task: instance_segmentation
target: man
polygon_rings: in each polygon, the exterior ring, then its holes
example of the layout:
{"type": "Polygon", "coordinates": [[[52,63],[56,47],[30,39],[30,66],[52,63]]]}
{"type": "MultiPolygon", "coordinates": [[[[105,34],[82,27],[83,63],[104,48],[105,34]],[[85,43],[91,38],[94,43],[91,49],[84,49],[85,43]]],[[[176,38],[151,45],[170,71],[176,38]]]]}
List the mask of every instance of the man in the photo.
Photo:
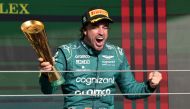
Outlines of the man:
{"type": "MultiPolygon", "coordinates": [[[[135,93],[150,93],[154,92],[162,78],[162,75],[158,72],[150,72],[148,76],[148,80],[139,84],[134,78],[133,75],[130,71],[130,67],[127,60],[122,48],[112,45],[107,43],[109,27],[109,24],[113,22],[106,10],[97,8],[89,10],[83,15],[82,21],[81,36],[82,36],[80,40],[64,45],[59,47],[55,56],[55,66],[58,71],[64,71],[66,70],[70,72],[60,72],[65,80],[65,83],[61,86],[64,94],[75,94],[75,96],[66,96],[64,99],[64,108],[75,109],[114,109],[114,98],[111,94],[115,94],[116,86],[115,88],[115,83],[117,83],[122,93],[126,94],[125,97],[129,99],[134,99],[145,98],[150,94],[135,95],[135,93]],[[120,69],[123,72],[119,72],[120,69]],[[128,96],[127,94],[132,94],[128,96]]],[[[51,86],[45,73],[43,73],[40,78],[41,89],[43,93],[48,94],[54,93],[57,87],[51,86]]],[[[48,71],[52,71],[52,65],[47,62],[43,62],[43,58],[39,58],[41,70],[48,71]]]]}

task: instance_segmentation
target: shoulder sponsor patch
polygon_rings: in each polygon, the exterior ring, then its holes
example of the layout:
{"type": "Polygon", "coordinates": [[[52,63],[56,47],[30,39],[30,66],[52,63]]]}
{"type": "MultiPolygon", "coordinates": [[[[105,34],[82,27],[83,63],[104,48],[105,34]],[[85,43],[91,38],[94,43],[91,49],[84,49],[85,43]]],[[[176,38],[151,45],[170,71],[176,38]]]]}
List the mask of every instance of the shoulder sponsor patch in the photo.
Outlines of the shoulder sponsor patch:
{"type": "Polygon", "coordinates": [[[70,51],[71,53],[70,48],[68,45],[63,45],[63,47],[62,45],[63,49],[67,50],[70,54],[70,51]]]}
{"type": "Polygon", "coordinates": [[[118,47],[117,48],[117,49],[120,55],[124,55],[123,50],[122,48],[118,47]]]}

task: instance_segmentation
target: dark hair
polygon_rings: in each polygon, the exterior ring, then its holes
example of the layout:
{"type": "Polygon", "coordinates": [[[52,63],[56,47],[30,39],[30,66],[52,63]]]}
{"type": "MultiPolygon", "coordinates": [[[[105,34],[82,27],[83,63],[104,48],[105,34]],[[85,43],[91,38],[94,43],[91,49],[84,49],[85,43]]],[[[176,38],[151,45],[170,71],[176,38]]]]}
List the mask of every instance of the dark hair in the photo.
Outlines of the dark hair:
{"type": "Polygon", "coordinates": [[[84,39],[85,36],[83,32],[86,30],[86,26],[89,24],[87,23],[83,25],[82,25],[80,29],[80,33],[81,39],[84,39]]]}

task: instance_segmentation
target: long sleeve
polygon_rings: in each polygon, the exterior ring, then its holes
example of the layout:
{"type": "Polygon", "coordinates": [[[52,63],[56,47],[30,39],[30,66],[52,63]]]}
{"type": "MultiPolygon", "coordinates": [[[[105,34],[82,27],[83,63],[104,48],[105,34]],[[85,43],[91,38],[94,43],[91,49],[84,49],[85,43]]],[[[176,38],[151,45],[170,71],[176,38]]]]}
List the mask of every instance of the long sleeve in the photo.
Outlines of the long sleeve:
{"type": "MultiPolygon", "coordinates": [[[[133,75],[132,72],[128,71],[129,72],[120,72],[118,77],[116,81],[120,89],[123,94],[132,94],[139,93],[137,94],[142,93],[151,93],[156,89],[151,88],[149,85],[148,81],[147,81],[140,83],[135,80],[133,75]]],[[[127,60],[125,56],[123,56],[123,62],[121,66],[121,70],[130,70],[130,67],[127,60]]],[[[125,95],[126,98],[131,99],[136,99],[143,98],[148,96],[150,95],[125,95]]]]}
{"type": "MultiPolygon", "coordinates": [[[[48,79],[47,75],[43,74],[42,73],[39,79],[39,82],[41,87],[41,91],[45,94],[50,94],[55,93],[55,92],[58,88],[59,87],[53,86],[52,87],[48,79]]],[[[57,71],[59,72],[60,71],[64,71],[62,70],[66,69],[66,60],[62,50],[60,49],[58,49],[54,57],[55,57],[55,65],[54,65],[57,71]]],[[[60,72],[62,76],[64,75],[63,72],[60,72]]]]}

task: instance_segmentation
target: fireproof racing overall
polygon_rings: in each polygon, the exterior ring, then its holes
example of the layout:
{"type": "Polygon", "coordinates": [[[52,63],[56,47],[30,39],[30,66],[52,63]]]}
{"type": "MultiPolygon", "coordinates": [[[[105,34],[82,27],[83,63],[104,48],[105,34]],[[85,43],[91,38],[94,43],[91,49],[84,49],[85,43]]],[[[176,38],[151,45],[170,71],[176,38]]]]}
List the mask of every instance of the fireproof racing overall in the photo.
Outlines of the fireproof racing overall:
{"type": "MultiPolygon", "coordinates": [[[[55,62],[56,62],[55,66],[58,71],[70,71],[61,73],[65,80],[65,83],[61,86],[64,94],[76,94],[77,96],[72,95],[64,97],[64,108],[69,109],[114,109],[114,96],[108,94],[115,94],[116,87],[114,83],[117,83],[122,93],[128,94],[129,93],[150,93],[154,91],[149,85],[148,82],[139,83],[134,79],[133,75],[130,71],[122,72],[118,72],[118,70],[131,70],[123,50],[121,48],[107,43],[101,52],[95,51],[88,46],[82,41],[78,39],[78,41],[73,42],[59,47],[57,52],[55,55],[55,62]]],[[[42,74],[40,80],[41,89],[44,94],[49,94],[54,93],[57,88],[50,85],[48,79],[46,75],[42,74]]],[[[129,99],[135,99],[147,97],[147,95],[126,95],[125,97],[129,99]]]]}

